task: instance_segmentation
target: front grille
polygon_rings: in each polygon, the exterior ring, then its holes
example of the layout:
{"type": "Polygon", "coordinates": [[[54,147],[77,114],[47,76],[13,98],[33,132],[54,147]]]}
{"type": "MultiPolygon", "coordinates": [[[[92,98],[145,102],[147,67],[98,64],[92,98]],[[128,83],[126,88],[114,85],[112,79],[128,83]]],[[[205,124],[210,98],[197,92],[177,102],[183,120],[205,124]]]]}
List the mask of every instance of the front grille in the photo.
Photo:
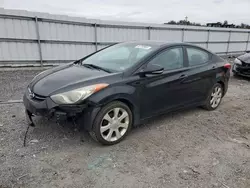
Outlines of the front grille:
{"type": "Polygon", "coordinates": [[[47,98],[44,96],[42,96],[34,93],[34,95],[33,100],[42,101],[43,101],[47,98]]]}
{"type": "Polygon", "coordinates": [[[245,67],[250,68],[250,64],[248,63],[242,62],[242,67],[245,67]]]}
{"type": "Polygon", "coordinates": [[[28,86],[27,93],[32,100],[40,101],[40,102],[45,100],[47,98],[44,96],[42,96],[35,93],[31,91],[31,90],[28,86]]]}

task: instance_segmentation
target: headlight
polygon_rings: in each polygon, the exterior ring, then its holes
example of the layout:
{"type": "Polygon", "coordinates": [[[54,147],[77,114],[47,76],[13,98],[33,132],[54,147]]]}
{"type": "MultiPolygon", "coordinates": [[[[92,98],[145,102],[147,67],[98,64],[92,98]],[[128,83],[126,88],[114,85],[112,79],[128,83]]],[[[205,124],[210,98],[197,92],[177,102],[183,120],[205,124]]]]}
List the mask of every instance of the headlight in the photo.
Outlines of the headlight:
{"type": "Polygon", "coordinates": [[[242,62],[238,59],[236,57],[234,63],[240,65],[242,65],[242,62]]]}
{"type": "Polygon", "coordinates": [[[53,95],[52,94],[51,98],[55,103],[60,104],[74,104],[82,101],[94,93],[95,93],[101,90],[102,89],[106,88],[108,85],[109,84],[101,83],[103,84],[98,84],[85,87],[80,88],[70,91],[53,95]]]}

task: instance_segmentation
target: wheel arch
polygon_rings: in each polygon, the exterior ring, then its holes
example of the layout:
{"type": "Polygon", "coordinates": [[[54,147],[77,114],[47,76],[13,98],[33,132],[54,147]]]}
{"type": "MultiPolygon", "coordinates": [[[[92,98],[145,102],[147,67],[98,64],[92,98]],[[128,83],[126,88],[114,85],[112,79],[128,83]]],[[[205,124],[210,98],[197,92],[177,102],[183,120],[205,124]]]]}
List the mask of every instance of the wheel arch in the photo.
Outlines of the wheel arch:
{"type": "Polygon", "coordinates": [[[106,97],[99,101],[92,101],[96,105],[91,106],[89,111],[88,113],[84,115],[84,121],[85,126],[84,126],[86,130],[91,130],[93,126],[94,121],[101,108],[110,103],[115,101],[119,101],[124,103],[125,104],[129,107],[131,111],[133,116],[133,120],[132,122],[133,126],[136,125],[138,125],[140,122],[140,116],[138,104],[137,104],[135,99],[132,98],[129,94],[123,93],[118,93],[106,97]]]}
{"type": "Polygon", "coordinates": [[[218,80],[220,81],[217,81],[217,83],[221,84],[223,91],[223,97],[225,94],[225,84],[222,80],[218,80]]]}
{"type": "Polygon", "coordinates": [[[139,123],[139,118],[140,118],[139,114],[139,110],[138,105],[135,100],[132,99],[128,96],[126,94],[124,95],[119,94],[119,95],[112,96],[111,98],[104,100],[106,101],[102,103],[102,106],[108,105],[107,104],[112,102],[117,101],[121,102],[127,105],[130,109],[133,115],[133,119],[132,121],[133,123],[131,124],[136,125],[139,123]]]}

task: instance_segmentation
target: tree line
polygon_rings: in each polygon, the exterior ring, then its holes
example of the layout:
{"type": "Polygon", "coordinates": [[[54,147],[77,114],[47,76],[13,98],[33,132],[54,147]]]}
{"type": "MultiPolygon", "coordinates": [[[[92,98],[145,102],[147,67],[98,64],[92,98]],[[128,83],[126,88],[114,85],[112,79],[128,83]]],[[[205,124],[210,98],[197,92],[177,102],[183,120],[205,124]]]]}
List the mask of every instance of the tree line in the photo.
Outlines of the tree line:
{"type": "Polygon", "coordinates": [[[235,28],[239,28],[250,29],[250,25],[243,23],[239,24],[241,25],[229,24],[227,20],[226,20],[223,22],[208,23],[204,25],[203,23],[203,25],[199,23],[193,22],[191,22],[187,20],[183,20],[177,21],[172,20],[166,23],[163,24],[179,25],[183,25],[198,26],[203,26],[218,27],[222,27],[235,28]]]}

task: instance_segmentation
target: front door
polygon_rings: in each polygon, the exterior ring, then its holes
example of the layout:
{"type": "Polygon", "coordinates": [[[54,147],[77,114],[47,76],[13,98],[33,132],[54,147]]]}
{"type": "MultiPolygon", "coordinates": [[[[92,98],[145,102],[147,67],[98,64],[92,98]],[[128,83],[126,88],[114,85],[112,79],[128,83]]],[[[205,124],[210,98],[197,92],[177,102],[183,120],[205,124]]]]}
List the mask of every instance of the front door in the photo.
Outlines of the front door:
{"type": "Polygon", "coordinates": [[[154,57],[148,64],[157,64],[164,67],[164,72],[159,75],[147,75],[143,78],[141,78],[142,87],[140,95],[140,104],[141,118],[143,119],[167,110],[175,108],[182,105],[188,101],[185,93],[190,85],[184,82],[187,77],[186,73],[188,70],[186,66],[186,62],[184,62],[183,47],[172,47],[174,48],[169,48],[154,57]]]}

